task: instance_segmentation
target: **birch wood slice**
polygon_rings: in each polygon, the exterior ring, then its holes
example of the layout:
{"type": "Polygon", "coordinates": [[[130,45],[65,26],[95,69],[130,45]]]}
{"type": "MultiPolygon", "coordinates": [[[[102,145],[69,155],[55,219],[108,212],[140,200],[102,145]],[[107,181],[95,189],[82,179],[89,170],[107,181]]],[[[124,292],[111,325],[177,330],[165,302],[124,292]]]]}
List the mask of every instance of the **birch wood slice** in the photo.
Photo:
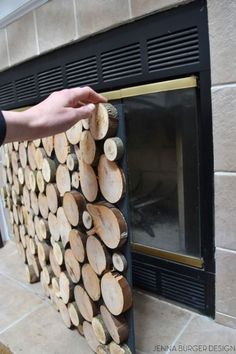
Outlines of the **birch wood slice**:
{"type": "Polygon", "coordinates": [[[71,184],[73,188],[78,189],[79,187],[80,181],[79,172],[75,171],[72,173],[71,180],[71,184]]]}
{"type": "Polygon", "coordinates": [[[118,344],[125,342],[128,338],[129,333],[128,324],[128,323],[124,315],[115,316],[110,313],[106,307],[107,306],[101,305],[100,307],[100,311],[104,322],[113,340],[118,344]]]}
{"type": "Polygon", "coordinates": [[[26,149],[23,142],[21,144],[20,142],[19,149],[19,155],[20,163],[23,168],[25,168],[27,164],[27,154],[26,149]]]}
{"type": "Polygon", "coordinates": [[[111,262],[111,257],[106,247],[97,237],[93,236],[89,236],[87,239],[86,248],[87,255],[89,263],[95,272],[99,275],[103,274],[106,270],[109,270],[111,262]]]}
{"type": "Polygon", "coordinates": [[[80,264],[79,263],[74,256],[72,251],[71,249],[67,249],[65,252],[64,257],[65,266],[68,274],[73,283],[77,284],[80,280],[81,274],[80,264]]]}
{"type": "Polygon", "coordinates": [[[102,296],[105,304],[110,312],[114,315],[119,315],[124,312],[128,310],[132,305],[132,292],[130,287],[125,277],[117,272],[108,272],[102,277],[101,282],[101,286],[102,296]]]}
{"type": "Polygon", "coordinates": [[[26,186],[24,186],[23,189],[23,202],[27,210],[28,211],[29,211],[31,206],[30,201],[30,194],[26,186]]]}
{"type": "Polygon", "coordinates": [[[58,299],[58,303],[59,311],[63,321],[67,328],[71,328],[72,327],[72,323],[70,317],[67,306],[64,303],[61,299],[58,299]]]}
{"type": "Polygon", "coordinates": [[[34,171],[37,168],[35,158],[36,149],[34,144],[31,141],[28,145],[27,152],[28,150],[28,160],[30,168],[34,171]]]}
{"type": "Polygon", "coordinates": [[[59,206],[59,202],[60,194],[56,184],[49,183],[51,184],[47,184],[46,189],[46,194],[48,205],[50,211],[55,214],[56,213],[59,206]]]}
{"type": "Polygon", "coordinates": [[[112,260],[114,268],[118,271],[122,273],[123,272],[127,269],[127,261],[125,257],[122,253],[116,252],[112,255],[112,260]]]}
{"type": "Polygon", "coordinates": [[[118,209],[114,208],[109,208],[108,206],[100,204],[88,204],[87,208],[93,219],[94,228],[88,231],[87,234],[92,234],[96,233],[100,237],[107,247],[114,249],[122,246],[126,242],[127,238],[127,225],[123,215],[118,209]]]}
{"type": "Polygon", "coordinates": [[[22,167],[21,166],[18,170],[18,179],[20,184],[23,185],[24,185],[24,171],[22,167]]]}
{"type": "Polygon", "coordinates": [[[54,136],[54,148],[57,159],[61,164],[64,164],[66,162],[68,154],[71,152],[71,146],[70,146],[65,133],[61,133],[54,136]]]}
{"type": "Polygon", "coordinates": [[[60,232],[58,223],[56,215],[50,212],[48,216],[48,225],[50,233],[53,238],[54,241],[59,241],[60,237],[60,232]]]}
{"type": "Polygon", "coordinates": [[[16,243],[19,243],[20,241],[20,237],[19,228],[17,224],[14,224],[13,227],[13,232],[16,243]]]}
{"type": "Polygon", "coordinates": [[[30,253],[31,251],[32,255],[36,255],[37,253],[37,245],[35,239],[31,238],[30,239],[29,243],[30,253]]]}
{"type": "Polygon", "coordinates": [[[88,237],[78,230],[72,229],[69,234],[69,240],[71,249],[73,254],[77,261],[78,261],[81,263],[83,263],[85,261],[86,257],[85,247],[87,238],[88,237]]]}
{"type": "Polygon", "coordinates": [[[70,191],[72,192],[67,192],[64,194],[63,201],[63,206],[64,212],[67,218],[71,225],[75,227],[76,226],[80,223],[82,223],[82,214],[85,208],[86,203],[84,198],[82,194],[76,191],[70,191]]]}
{"type": "Polygon", "coordinates": [[[13,146],[16,152],[17,150],[18,152],[19,146],[19,142],[13,142],[13,146]]]}
{"type": "Polygon", "coordinates": [[[41,143],[41,139],[40,138],[38,139],[33,140],[33,142],[36,148],[40,147],[41,143]]]}
{"type": "Polygon", "coordinates": [[[119,345],[114,342],[111,342],[109,345],[110,354],[132,354],[131,350],[129,348],[126,344],[122,345],[119,345]]]}
{"type": "Polygon", "coordinates": [[[73,300],[74,298],[74,287],[73,283],[66,272],[61,272],[59,279],[60,295],[64,303],[67,304],[73,300]]]}
{"type": "Polygon", "coordinates": [[[39,214],[39,210],[38,199],[37,194],[33,191],[31,189],[30,194],[30,201],[32,209],[35,215],[38,215],[39,214]]]}
{"type": "MultiPolygon", "coordinates": [[[[59,282],[59,278],[57,277],[52,277],[52,280],[51,281],[53,290],[56,297],[59,298],[60,296],[60,291],[59,282]]],[[[54,254],[52,253],[50,252],[50,254],[54,254]]]]}
{"type": "Polygon", "coordinates": [[[52,136],[48,137],[42,139],[42,144],[44,148],[47,155],[48,156],[50,157],[51,156],[54,149],[54,137],[52,136]]]}
{"type": "Polygon", "coordinates": [[[91,229],[91,228],[93,225],[92,217],[91,216],[88,212],[88,211],[85,210],[82,215],[82,219],[84,227],[88,230],[91,229]]]}
{"type": "Polygon", "coordinates": [[[83,287],[79,285],[76,285],[74,289],[74,294],[76,302],[80,312],[84,319],[90,322],[92,322],[93,317],[97,314],[97,308],[94,302],[92,301],[83,287]]]}
{"type": "Polygon", "coordinates": [[[44,242],[39,242],[37,246],[37,250],[38,256],[40,263],[40,264],[43,269],[43,266],[47,263],[49,259],[49,255],[51,250],[51,247],[47,244],[44,242]]]}
{"type": "Polygon", "coordinates": [[[61,271],[62,270],[60,265],[58,263],[56,259],[54,254],[54,250],[52,249],[51,249],[49,255],[49,261],[52,268],[52,270],[54,274],[57,278],[59,278],[61,271]]]}
{"type": "Polygon", "coordinates": [[[44,219],[47,219],[49,211],[48,209],[48,205],[46,195],[42,193],[39,193],[38,197],[38,201],[39,209],[41,214],[44,219]]]}
{"type": "Polygon", "coordinates": [[[14,174],[13,177],[13,186],[17,195],[20,195],[22,192],[23,188],[21,184],[20,185],[18,178],[17,179],[17,175],[14,174]]]}
{"type": "Polygon", "coordinates": [[[97,316],[93,318],[92,323],[93,330],[95,335],[99,342],[103,344],[107,344],[111,339],[111,337],[101,315],[97,315],[97,316]]]}
{"type": "Polygon", "coordinates": [[[99,342],[96,337],[93,330],[92,326],[89,322],[85,321],[83,323],[83,329],[84,335],[90,348],[95,352],[96,352],[98,345],[99,347],[99,342]]]}
{"type": "Polygon", "coordinates": [[[107,138],[104,144],[104,151],[106,158],[110,161],[114,161],[118,160],[122,158],[124,153],[124,146],[122,140],[118,137],[107,138]]]}
{"type": "Polygon", "coordinates": [[[39,277],[36,274],[32,265],[26,265],[25,268],[26,280],[30,283],[35,283],[39,281],[39,277]]]}
{"type": "Polygon", "coordinates": [[[42,170],[42,174],[44,178],[44,179],[47,183],[52,182],[54,182],[56,177],[57,165],[55,161],[49,158],[44,158],[43,161],[42,170]]]}
{"type": "Polygon", "coordinates": [[[123,172],[116,163],[108,160],[105,155],[101,155],[98,166],[98,177],[99,185],[101,192],[105,199],[111,203],[117,203],[121,199],[125,192],[125,181],[123,172]]]}
{"type": "Polygon", "coordinates": [[[29,174],[31,170],[29,166],[28,165],[24,168],[24,172],[25,186],[28,188],[26,189],[30,189],[29,178],[29,174]]]}
{"type": "Polygon", "coordinates": [[[45,148],[39,148],[41,147],[37,148],[35,154],[35,158],[36,166],[38,170],[42,170],[43,166],[43,161],[45,157],[46,159],[47,155],[44,149],[45,148]]]}
{"type": "Polygon", "coordinates": [[[55,242],[53,245],[53,251],[55,259],[58,265],[61,266],[63,264],[64,260],[64,254],[65,250],[62,243],[60,242],[55,242]]]}
{"type": "Polygon", "coordinates": [[[61,196],[63,196],[65,192],[67,192],[71,190],[71,180],[69,171],[66,165],[59,165],[56,172],[56,181],[57,187],[59,191],[61,196]]]}
{"type": "Polygon", "coordinates": [[[75,153],[71,153],[69,154],[68,155],[66,161],[67,169],[68,167],[69,171],[74,171],[78,170],[79,164],[77,156],[75,153]]]}
{"type": "Polygon", "coordinates": [[[38,191],[38,187],[36,181],[36,176],[37,172],[35,171],[30,171],[29,175],[29,179],[30,189],[36,192],[38,191]]]}
{"type": "Polygon", "coordinates": [[[39,279],[41,268],[41,266],[39,260],[37,256],[33,256],[35,257],[32,257],[32,265],[37,276],[39,279]]]}
{"type": "Polygon", "coordinates": [[[41,270],[40,275],[40,280],[42,288],[46,296],[48,297],[50,296],[48,284],[46,282],[44,278],[44,274],[41,270]]]}
{"type": "Polygon", "coordinates": [[[96,354],[110,354],[110,351],[108,346],[107,345],[99,344],[99,345],[96,350],[96,354]]]}
{"type": "Polygon", "coordinates": [[[97,156],[96,151],[96,145],[94,140],[90,132],[86,130],[82,132],[81,137],[80,145],[81,157],[85,163],[89,164],[90,165],[94,163],[96,159],[97,156]]]}
{"type": "Polygon", "coordinates": [[[45,189],[45,181],[41,171],[37,171],[36,178],[38,189],[41,193],[43,193],[45,189]]]}
{"type": "Polygon", "coordinates": [[[110,137],[115,135],[118,127],[118,114],[116,108],[112,105],[108,103],[106,104],[98,104],[94,113],[90,119],[90,130],[92,135],[95,140],[101,140],[107,137],[110,137]]]}
{"type": "Polygon", "coordinates": [[[57,217],[59,228],[61,238],[63,246],[66,247],[66,246],[69,241],[69,234],[71,230],[71,226],[66,217],[64,211],[62,207],[59,207],[57,211],[57,217]]]}
{"type": "Polygon", "coordinates": [[[39,231],[41,239],[45,240],[49,240],[51,235],[50,234],[49,226],[48,225],[48,221],[44,219],[40,219],[39,224],[39,231]]]}
{"type": "Polygon", "coordinates": [[[83,323],[83,318],[79,311],[78,307],[76,303],[77,302],[73,302],[68,304],[68,310],[72,324],[76,327],[83,323]]]}
{"type": "Polygon", "coordinates": [[[82,192],[87,200],[91,202],[95,201],[96,198],[98,193],[98,185],[96,175],[92,167],[89,165],[81,161],[80,164],[80,184],[82,192]]]}
{"type": "Polygon", "coordinates": [[[100,280],[97,275],[92,268],[90,264],[84,264],[82,268],[82,277],[84,286],[86,291],[90,297],[93,301],[98,301],[101,295],[100,284],[100,280]]]}
{"type": "Polygon", "coordinates": [[[43,277],[44,275],[45,282],[49,285],[51,283],[51,279],[53,275],[53,273],[50,265],[46,266],[46,265],[42,267],[42,272],[44,273],[43,277]]]}
{"type": "Polygon", "coordinates": [[[17,243],[16,245],[18,253],[23,262],[26,263],[26,253],[24,248],[22,244],[21,243],[17,243]]]}
{"type": "MultiPolygon", "coordinates": [[[[7,178],[11,186],[12,182],[13,184],[12,170],[11,168],[7,168],[7,178]]],[[[13,172],[15,173],[14,170],[13,172]]]]}
{"type": "Polygon", "coordinates": [[[74,145],[79,143],[81,138],[82,130],[82,122],[80,121],[78,122],[68,130],[66,131],[66,135],[69,142],[74,145]]]}

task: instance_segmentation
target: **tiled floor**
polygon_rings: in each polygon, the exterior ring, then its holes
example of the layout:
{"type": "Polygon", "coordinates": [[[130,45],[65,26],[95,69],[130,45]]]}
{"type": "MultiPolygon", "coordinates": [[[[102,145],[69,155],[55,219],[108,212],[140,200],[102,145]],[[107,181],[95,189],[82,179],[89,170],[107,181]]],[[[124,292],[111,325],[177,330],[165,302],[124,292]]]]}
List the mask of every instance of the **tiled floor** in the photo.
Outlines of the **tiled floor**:
{"type": "MultiPolygon", "coordinates": [[[[39,284],[30,285],[25,282],[24,269],[16,251],[15,246],[12,242],[8,242],[3,249],[0,249],[0,342],[10,347],[14,354],[91,354],[84,339],[75,330],[71,331],[64,326],[59,315],[52,306],[48,299],[44,297],[39,284]]],[[[195,352],[193,353],[232,352],[236,352],[236,330],[231,329],[217,324],[212,320],[143,293],[136,290],[135,295],[135,314],[137,354],[195,352]]]]}

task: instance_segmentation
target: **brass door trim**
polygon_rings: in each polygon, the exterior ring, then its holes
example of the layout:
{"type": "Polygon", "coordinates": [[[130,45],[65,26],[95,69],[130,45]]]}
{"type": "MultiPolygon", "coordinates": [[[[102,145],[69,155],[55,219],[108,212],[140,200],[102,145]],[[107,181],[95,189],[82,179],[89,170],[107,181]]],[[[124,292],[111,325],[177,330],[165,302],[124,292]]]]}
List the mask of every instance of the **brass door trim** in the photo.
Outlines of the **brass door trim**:
{"type": "Polygon", "coordinates": [[[197,87],[197,77],[195,76],[191,76],[189,77],[183,78],[165,81],[159,82],[154,83],[150,84],[135,86],[128,88],[123,88],[119,90],[111,91],[107,92],[103,92],[102,95],[106,97],[107,99],[112,100],[125,98],[147,94],[176,90],[197,87]]]}
{"type": "Polygon", "coordinates": [[[172,261],[192,266],[198,268],[203,268],[204,264],[204,262],[202,258],[198,258],[186,255],[178,254],[173,252],[157,249],[152,247],[146,246],[136,243],[131,243],[132,252],[133,251],[148,255],[158,257],[163,259],[172,261]]]}

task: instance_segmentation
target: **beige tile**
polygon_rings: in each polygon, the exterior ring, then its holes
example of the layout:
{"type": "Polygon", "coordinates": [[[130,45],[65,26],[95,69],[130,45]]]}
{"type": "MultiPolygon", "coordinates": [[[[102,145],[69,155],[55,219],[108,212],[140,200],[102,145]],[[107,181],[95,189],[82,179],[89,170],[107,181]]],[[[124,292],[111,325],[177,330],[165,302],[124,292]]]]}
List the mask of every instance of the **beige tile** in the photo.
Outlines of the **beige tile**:
{"type": "Polygon", "coordinates": [[[112,27],[129,19],[129,7],[128,0],[101,0],[89,0],[91,1],[83,0],[76,0],[76,13],[78,25],[78,30],[79,36],[84,36],[100,31],[109,27],[112,27]]]}
{"type": "Polygon", "coordinates": [[[155,11],[164,10],[171,7],[175,6],[188,1],[180,0],[130,0],[131,2],[131,8],[132,16],[135,17],[142,16],[155,11]]]}
{"type": "Polygon", "coordinates": [[[236,205],[236,173],[216,173],[215,176],[215,228],[216,246],[233,250],[236,250],[236,219],[235,215],[236,205]]]}
{"type": "Polygon", "coordinates": [[[230,327],[236,329],[236,317],[234,317],[217,312],[216,313],[215,320],[216,322],[225,326],[230,327]]]}
{"type": "Polygon", "coordinates": [[[176,306],[139,292],[135,292],[134,299],[134,310],[135,326],[136,348],[142,352],[148,353],[152,353],[155,351],[155,347],[159,344],[164,345],[171,345],[176,337],[191,317],[191,313],[176,306]]]}
{"type": "Polygon", "coordinates": [[[11,328],[0,336],[0,341],[9,346],[12,351],[16,354],[23,354],[21,353],[33,354],[92,354],[92,352],[89,348],[84,338],[80,336],[76,330],[71,331],[65,327],[59,315],[51,305],[45,305],[11,328]]]}
{"type": "Polygon", "coordinates": [[[236,252],[216,249],[216,311],[220,312],[233,317],[236,317],[236,284],[235,280],[236,268],[236,252]]]}
{"type": "Polygon", "coordinates": [[[17,283],[6,278],[0,274],[0,312],[1,316],[0,325],[0,333],[14,322],[19,320],[20,318],[36,308],[44,302],[37,296],[27,290],[20,287],[17,283]]]}
{"type": "Polygon", "coordinates": [[[40,53],[44,52],[63,45],[72,41],[75,39],[75,21],[73,4],[73,0],[54,0],[50,1],[43,6],[36,10],[36,17],[37,27],[39,46],[40,53]]]}
{"type": "Polygon", "coordinates": [[[21,62],[36,55],[37,52],[34,21],[32,12],[22,17],[18,21],[14,22],[7,27],[7,32],[9,51],[10,61],[11,65],[21,62]]]}
{"type": "Polygon", "coordinates": [[[220,171],[236,171],[236,122],[235,118],[236,104],[236,87],[226,87],[222,88],[212,88],[212,102],[213,124],[214,157],[214,166],[215,170],[220,171]]]}
{"type": "Polygon", "coordinates": [[[222,346],[221,350],[219,345],[224,346],[236,346],[236,331],[232,329],[223,326],[215,323],[213,320],[203,316],[195,316],[175,344],[177,351],[175,352],[183,352],[188,353],[192,352],[201,353],[214,353],[218,352],[223,354],[225,351],[222,346]],[[187,346],[191,346],[196,350],[192,349],[187,350],[187,346]],[[183,349],[186,348],[186,350],[183,349]]]}
{"type": "Polygon", "coordinates": [[[236,48],[235,44],[236,30],[235,22],[236,14],[236,4],[235,0],[228,0],[226,1],[218,0],[208,1],[209,34],[210,38],[210,45],[211,67],[212,83],[216,84],[236,81],[236,62],[234,59],[236,55],[236,48]]]}
{"type": "Polygon", "coordinates": [[[9,66],[7,50],[7,44],[6,40],[5,31],[4,29],[0,29],[0,49],[1,47],[0,54],[0,71],[4,70],[5,69],[9,66]]]}

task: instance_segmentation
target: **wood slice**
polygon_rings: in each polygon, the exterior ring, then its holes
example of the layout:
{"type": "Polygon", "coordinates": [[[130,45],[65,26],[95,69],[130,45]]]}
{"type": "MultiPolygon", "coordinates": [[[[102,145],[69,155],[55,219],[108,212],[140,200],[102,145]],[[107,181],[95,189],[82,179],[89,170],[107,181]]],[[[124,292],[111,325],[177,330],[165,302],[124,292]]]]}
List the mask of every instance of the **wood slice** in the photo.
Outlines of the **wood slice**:
{"type": "Polygon", "coordinates": [[[109,272],[102,276],[101,283],[101,290],[103,299],[105,304],[110,312],[114,315],[119,315],[124,312],[128,310],[132,305],[132,292],[128,282],[125,277],[117,272],[109,272]]]}
{"type": "Polygon", "coordinates": [[[107,137],[110,137],[115,135],[117,131],[118,125],[118,114],[116,108],[112,105],[108,103],[104,104],[99,104],[96,106],[96,110],[90,119],[90,130],[92,135],[95,140],[101,140],[107,137]]]}
{"type": "Polygon", "coordinates": [[[74,145],[79,143],[80,141],[81,136],[82,132],[82,122],[80,121],[78,122],[68,130],[66,131],[66,135],[69,142],[74,145]]]}
{"type": "Polygon", "coordinates": [[[28,190],[30,189],[30,184],[29,175],[31,170],[29,166],[26,166],[24,169],[24,174],[25,184],[28,190]]]}
{"type": "Polygon", "coordinates": [[[61,164],[64,164],[66,162],[68,154],[71,152],[71,146],[70,146],[65,133],[61,133],[54,136],[54,148],[57,159],[61,164]]]}
{"type": "Polygon", "coordinates": [[[60,291],[59,282],[59,278],[57,277],[52,277],[52,281],[51,279],[52,286],[55,296],[59,298],[60,296],[60,291]]]}
{"type": "Polygon", "coordinates": [[[60,242],[55,242],[53,245],[53,251],[57,264],[61,266],[63,264],[64,258],[64,254],[65,250],[62,243],[60,242]]]}
{"type": "Polygon", "coordinates": [[[77,230],[73,229],[72,229],[69,234],[69,240],[71,249],[73,254],[77,261],[78,261],[81,263],[83,263],[85,261],[86,257],[85,247],[87,239],[87,236],[85,235],[81,232],[77,230]]]}
{"type": "Polygon", "coordinates": [[[77,328],[79,334],[84,337],[83,326],[83,324],[80,324],[77,328]]]}
{"type": "Polygon", "coordinates": [[[79,145],[74,145],[74,151],[76,155],[79,162],[80,165],[81,158],[81,154],[79,145]]]}
{"type": "Polygon", "coordinates": [[[86,130],[82,132],[80,144],[81,157],[84,162],[90,165],[96,163],[97,158],[98,156],[97,154],[95,141],[92,136],[90,132],[86,130]]]}
{"type": "Polygon", "coordinates": [[[112,260],[114,268],[118,271],[122,273],[123,272],[127,269],[127,261],[125,257],[122,253],[116,252],[112,255],[112,260]]]}
{"type": "Polygon", "coordinates": [[[50,250],[49,257],[50,264],[53,272],[58,279],[62,270],[60,265],[58,263],[54,254],[54,246],[53,249],[50,250]]]}
{"type": "Polygon", "coordinates": [[[110,351],[108,346],[107,345],[99,344],[99,345],[96,350],[96,354],[110,354],[110,351]]]}
{"type": "Polygon", "coordinates": [[[20,184],[23,185],[24,185],[24,171],[22,167],[21,166],[18,170],[18,179],[20,184]]]}
{"type": "Polygon", "coordinates": [[[100,204],[88,204],[87,208],[93,219],[94,228],[86,233],[92,234],[96,233],[100,237],[107,247],[114,249],[121,246],[126,242],[127,238],[127,225],[123,215],[118,209],[114,208],[109,208],[108,206],[100,204]]]}
{"type": "MultiPolygon", "coordinates": [[[[20,167],[19,162],[19,156],[18,152],[14,151],[13,151],[11,155],[11,162],[13,173],[17,175],[18,168],[20,167]]],[[[9,167],[7,170],[9,171],[9,167]]],[[[10,180],[9,182],[11,183],[10,180]]]]}
{"type": "Polygon", "coordinates": [[[72,324],[76,327],[83,323],[83,318],[79,311],[78,307],[76,303],[77,302],[73,302],[68,304],[68,310],[72,324]]]}
{"type": "Polygon", "coordinates": [[[79,162],[76,154],[74,153],[70,153],[72,154],[68,154],[66,161],[67,169],[68,167],[69,171],[74,171],[78,170],[79,164],[79,162]]]}
{"type": "Polygon", "coordinates": [[[89,130],[90,128],[89,118],[86,118],[81,120],[82,124],[82,126],[85,130],[89,130]]]}
{"type": "Polygon", "coordinates": [[[48,225],[50,233],[54,241],[59,241],[60,237],[60,231],[59,226],[56,215],[55,215],[50,212],[48,216],[48,225]]]}
{"type": "Polygon", "coordinates": [[[42,193],[44,192],[46,184],[41,171],[37,171],[36,177],[37,187],[38,185],[38,190],[42,193]]]}
{"type": "Polygon", "coordinates": [[[37,245],[35,239],[31,238],[30,237],[29,245],[30,251],[32,255],[36,255],[37,253],[37,245]]]}
{"type": "Polygon", "coordinates": [[[104,144],[104,151],[106,158],[110,161],[114,161],[118,160],[122,158],[124,153],[124,145],[122,141],[119,137],[117,137],[107,138],[104,144]]]}
{"type": "Polygon", "coordinates": [[[54,137],[52,136],[48,137],[42,139],[42,144],[44,148],[46,153],[49,157],[51,156],[54,149],[54,137]]]}
{"type": "Polygon", "coordinates": [[[90,322],[91,322],[93,318],[97,313],[97,308],[94,302],[92,301],[83,287],[79,285],[76,285],[74,289],[74,294],[76,302],[80,312],[84,319],[90,322]]]}
{"type": "Polygon", "coordinates": [[[49,245],[44,242],[39,242],[37,245],[37,249],[39,261],[42,268],[44,267],[49,260],[49,256],[51,248],[49,245]]]}
{"type": "Polygon", "coordinates": [[[53,184],[49,183],[51,184],[47,184],[46,189],[46,195],[49,209],[52,213],[56,213],[59,206],[59,202],[60,196],[59,191],[56,184],[53,184]]]}
{"type": "Polygon", "coordinates": [[[49,211],[48,208],[47,198],[45,194],[43,193],[39,193],[38,197],[38,201],[39,209],[41,214],[44,219],[47,219],[49,211]]]}
{"type": "Polygon", "coordinates": [[[119,345],[114,342],[111,342],[109,345],[110,354],[132,354],[131,350],[129,348],[126,344],[122,345],[119,345]]]}
{"type": "Polygon", "coordinates": [[[90,202],[94,202],[97,197],[98,191],[98,185],[96,175],[92,167],[89,165],[81,161],[80,164],[80,184],[82,192],[87,200],[90,202]]]}
{"type": "Polygon", "coordinates": [[[18,152],[19,146],[19,142],[13,142],[13,146],[16,152],[17,150],[18,152]]]}
{"type": "Polygon", "coordinates": [[[60,234],[63,246],[66,247],[66,246],[69,241],[69,234],[71,230],[71,226],[66,217],[64,211],[63,207],[59,207],[57,211],[57,219],[59,227],[60,234]]]}
{"type": "Polygon", "coordinates": [[[67,306],[64,303],[61,299],[58,299],[58,303],[59,311],[63,321],[67,328],[71,328],[72,327],[72,323],[70,317],[67,306]]]}
{"type": "Polygon", "coordinates": [[[49,287],[47,283],[44,278],[44,274],[41,270],[40,277],[40,279],[41,285],[45,295],[48,297],[50,297],[49,287]]]}
{"type": "Polygon", "coordinates": [[[118,344],[120,344],[124,342],[128,339],[129,332],[128,323],[124,315],[114,316],[112,315],[104,305],[100,305],[100,311],[104,322],[113,340],[118,344]]]}
{"type": "Polygon", "coordinates": [[[33,256],[30,251],[30,249],[26,247],[26,255],[27,263],[28,265],[32,265],[33,263],[33,256]]]}
{"type": "Polygon", "coordinates": [[[19,230],[20,238],[24,248],[26,248],[27,244],[26,246],[25,234],[26,236],[26,229],[24,225],[20,225],[19,228],[19,230]]]}
{"type": "Polygon", "coordinates": [[[19,149],[19,155],[20,163],[23,168],[25,168],[27,164],[27,154],[26,149],[23,142],[21,144],[20,142],[19,149]]]}
{"type": "Polygon", "coordinates": [[[43,241],[43,240],[40,234],[40,226],[39,228],[40,219],[36,214],[34,217],[34,224],[36,236],[39,241],[43,241]]]}
{"type": "Polygon", "coordinates": [[[67,249],[65,252],[64,257],[65,266],[68,274],[73,283],[77,283],[80,281],[81,273],[80,265],[79,263],[74,256],[72,251],[71,249],[67,249]]]}
{"type": "Polygon", "coordinates": [[[74,298],[74,285],[69,276],[66,272],[61,272],[59,279],[60,295],[64,303],[67,304],[73,300],[74,298]]]}
{"type": "Polygon", "coordinates": [[[40,276],[41,268],[41,266],[39,260],[37,256],[33,256],[32,259],[32,265],[34,269],[35,273],[39,279],[40,276]]]}
{"type": "Polygon", "coordinates": [[[17,224],[14,224],[13,227],[13,232],[16,243],[20,242],[20,238],[19,227],[17,224]]]}
{"type": "Polygon", "coordinates": [[[35,227],[33,218],[33,214],[32,213],[28,213],[27,216],[26,224],[28,232],[28,233],[31,237],[35,237],[35,227]]]}
{"type": "Polygon", "coordinates": [[[31,189],[30,194],[30,203],[33,211],[35,215],[38,215],[39,214],[39,210],[38,199],[37,194],[33,191],[31,189]]]}
{"type": "Polygon", "coordinates": [[[56,181],[57,187],[59,191],[61,196],[63,196],[65,192],[67,192],[71,190],[71,180],[69,171],[66,165],[59,165],[56,172],[56,181]]]}
{"type": "Polygon", "coordinates": [[[14,174],[13,177],[13,186],[15,190],[17,195],[20,195],[22,192],[23,188],[21,184],[19,182],[17,175],[14,174]]]}
{"type": "Polygon", "coordinates": [[[10,183],[10,185],[13,183],[12,170],[11,168],[7,168],[7,170],[6,170],[8,182],[10,183]]]}
{"type": "Polygon", "coordinates": [[[111,203],[117,203],[123,196],[125,192],[125,180],[123,172],[116,163],[108,160],[105,155],[102,155],[99,160],[98,169],[98,177],[99,185],[101,192],[105,199],[111,203]]]}
{"type": "Polygon", "coordinates": [[[44,240],[49,240],[51,235],[50,234],[49,226],[48,225],[48,221],[43,219],[40,219],[39,224],[39,228],[40,238],[44,240]]]}
{"type": "Polygon", "coordinates": [[[42,149],[41,147],[40,149],[40,147],[36,149],[35,156],[35,160],[36,166],[38,170],[42,170],[43,166],[43,162],[44,158],[48,157],[47,156],[46,152],[43,147],[42,149]]]}
{"type": "Polygon", "coordinates": [[[100,280],[97,275],[92,268],[90,264],[84,264],[82,268],[82,277],[84,286],[86,291],[90,297],[93,301],[98,301],[101,295],[100,284],[100,280]]]}
{"type": "Polygon", "coordinates": [[[46,266],[46,265],[42,267],[42,271],[44,274],[44,278],[47,284],[49,285],[51,283],[51,279],[53,276],[53,274],[52,269],[50,265],[46,266]]]}
{"type": "Polygon", "coordinates": [[[59,310],[59,298],[55,295],[54,290],[51,284],[48,286],[49,290],[49,296],[54,307],[58,312],[59,310]]]}
{"type": "Polygon", "coordinates": [[[30,201],[30,195],[29,191],[25,185],[23,188],[23,202],[27,210],[29,211],[31,206],[30,201]]]}
{"type": "Polygon", "coordinates": [[[79,172],[75,171],[72,173],[71,180],[71,184],[73,188],[78,189],[79,187],[80,181],[79,172]]]}
{"type": "Polygon", "coordinates": [[[103,344],[107,344],[111,339],[111,337],[101,315],[97,315],[97,316],[93,318],[92,323],[93,330],[95,335],[99,342],[103,344]]]}
{"type": "Polygon", "coordinates": [[[14,220],[17,225],[19,225],[19,220],[17,206],[15,205],[12,206],[14,220]]]}
{"type": "Polygon", "coordinates": [[[72,226],[76,226],[80,223],[82,223],[82,214],[85,208],[86,203],[84,198],[82,194],[74,190],[75,191],[67,192],[65,193],[63,199],[63,206],[64,212],[68,220],[72,226]]]}
{"type": "Polygon", "coordinates": [[[20,257],[25,264],[26,262],[26,253],[24,248],[22,244],[20,243],[16,243],[17,250],[20,257]]]}
{"type": "Polygon", "coordinates": [[[20,204],[21,203],[21,199],[19,195],[17,195],[17,193],[14,187],[12,189],[12,200],[14,205],[16,206],[20,204]]]}
{"type": "Polygon", "coordinates": [[[84,212],[83,210],[82,219],[84,227],[88,230],[92,228],[91,227],[93,226],[93,221],[91,216],[88,212],[88,211],[85,210],[84,212]]]}
{"type": "Polygon", "coordinates": [[[33,142],[36,148],[40,147],[41,143],[41,139],[40,138],[38,139],[33,140],[33,142]]]}
{"type": "Polygon", "coordinates": [[[44,179],[47,183],[52,182],[54,182],[56,177],[57,165],[55,161],[49,158],[44,158],[43,161],[42,170],[42,174],[44,178],[44,179]]]}
{"type": "Polygon", "coordinates": [[[95,352],[96,352],[98,345],[99,347],[99,342],[96,337],[93,330],[92,326],[89,322],[85,321],[83,323],[83,329],[84,335],[90,348],[95,352]]]}
{"type": "Polygon", "coordinates": [[[111,261],[111,257],[106,247],[97,237],[93,236],[89,236],[87,239],[86,248],[87,255],[89,263],[95,272],[99,275],[103,274],[106,271],[110,269],[111,261]]]}
{"type": "Polygon", "coordinates": [[[28,160],[30,168],[34,171],[37,168],[35,158],[36,150],[35,146],[31,141],[28,145],[27,151],[28,153],[28,160]]]}
{"type": "Polygon", "coordinates": [[[36,176],[37,172],[35,171],[30,171],[29,175],[29,179],[30,189],[37,192],[38,191],[38,187],[36,181],[36,176]]]}

